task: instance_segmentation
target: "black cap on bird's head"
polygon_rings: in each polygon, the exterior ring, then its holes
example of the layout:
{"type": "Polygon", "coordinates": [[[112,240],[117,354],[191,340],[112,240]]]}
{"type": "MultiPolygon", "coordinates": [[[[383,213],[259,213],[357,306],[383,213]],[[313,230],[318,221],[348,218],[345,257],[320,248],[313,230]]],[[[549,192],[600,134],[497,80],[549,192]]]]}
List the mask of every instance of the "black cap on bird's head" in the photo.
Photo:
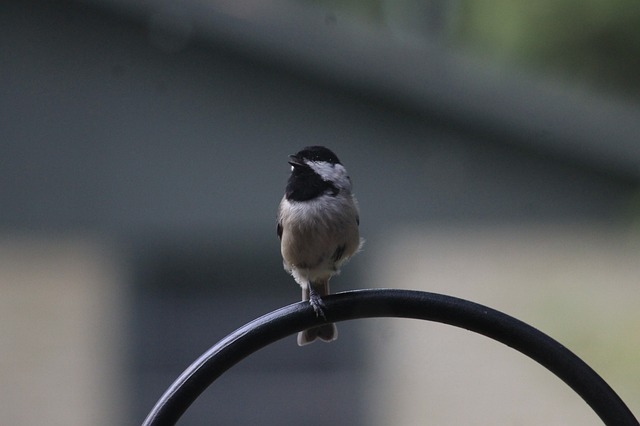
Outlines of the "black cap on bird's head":
{"type": "Polygon", "coordinates": [[[323,146],[310,146],[303,149],[297,153],[289,156],[289,163],[293,166],[307,166],[304,160],[307,160],[315,162],[326,162],[332,164],[341,164],[335,153],[323,146]]]}
{"type": "Polygon", "coordinates": [[[291,174],[286,187],[286,198],[290,200],[299,201],[304,201],[312,199],[324,194],[337,195],[340,191],[327,172],[337,166],[343,168],[338,158],[332,151],[325,147],[321,146],[310,146],[303,149],[294,155],[290,155],[288,161],[291,166],[291,174]]]}

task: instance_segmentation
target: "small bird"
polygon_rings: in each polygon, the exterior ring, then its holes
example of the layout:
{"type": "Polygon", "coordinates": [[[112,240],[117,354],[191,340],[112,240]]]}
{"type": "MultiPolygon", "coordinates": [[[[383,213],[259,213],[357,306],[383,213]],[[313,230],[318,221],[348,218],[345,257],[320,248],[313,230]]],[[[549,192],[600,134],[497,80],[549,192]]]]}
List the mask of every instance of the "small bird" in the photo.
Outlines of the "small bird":
{"type": "MultiPolygon", "coordinates": [[[[363,243],[359,235],[359,211],[356,199],[351,192],[352,186],[350,177],[338,158],[332,151],[322,146],[310,146],[289,157],[291,172],[277,215],[277,234],[280,239],[284,267],[302,288],[302,300],[310,302],[317,316],[324,316],[322,296],[329,295],[329,281],[332,276],[339,273],[341,266],[360,249],[363,243]]],[[[317,338],[327,342],[337,339],[337,327],[332,323],[308,329],[299,333],[296,342],[301,346],[311,343],[317,338]]]]}

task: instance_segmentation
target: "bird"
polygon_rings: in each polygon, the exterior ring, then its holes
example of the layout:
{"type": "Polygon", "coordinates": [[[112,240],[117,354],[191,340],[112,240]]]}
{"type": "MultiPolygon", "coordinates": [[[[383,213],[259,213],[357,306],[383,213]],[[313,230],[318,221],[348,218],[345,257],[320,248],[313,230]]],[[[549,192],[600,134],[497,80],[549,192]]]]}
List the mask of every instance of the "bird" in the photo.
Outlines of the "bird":
{"type": "MultiPolygon", "coordinates": [[[[322,297],[330,294],[329,283],[330,278],[339,273],[344,263],[360,250],[364,241],[359,236],[359,209],[357,201],[352,192],[351,178],[337,156],[329,149],[323,146],[309,146],[290,156],[288,162],[291,168],[284,195],[279,205],[277,217],[277,234],[280,240],[284,268],[302,288],[302,301],[309,301],[316,315],[325,317],[322,297]]],[[[336,340],[338,335],[335,324],[328,323],[298,333],[297,342],[300,347],[319,339],[328,342],[336,340]]]]}

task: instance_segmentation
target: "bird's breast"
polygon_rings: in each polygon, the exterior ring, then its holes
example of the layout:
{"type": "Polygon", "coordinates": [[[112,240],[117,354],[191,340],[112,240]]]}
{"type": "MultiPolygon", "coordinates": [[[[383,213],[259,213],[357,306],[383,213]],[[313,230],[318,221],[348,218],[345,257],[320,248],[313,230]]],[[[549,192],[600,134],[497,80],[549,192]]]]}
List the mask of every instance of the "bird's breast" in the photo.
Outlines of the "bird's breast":
{"type": "Polygon", "coordinates": [[[360,243],[357,221],[357,208],[351,199],[336,199],[332,200],[316,199],[304,202],[294,202],[284,199],[281,204],[279,219],[283,229],[281,244],[283,258],[291,267],[309,269],[316,268],[336,270],[340,263],[355,253],[360,243]]]}

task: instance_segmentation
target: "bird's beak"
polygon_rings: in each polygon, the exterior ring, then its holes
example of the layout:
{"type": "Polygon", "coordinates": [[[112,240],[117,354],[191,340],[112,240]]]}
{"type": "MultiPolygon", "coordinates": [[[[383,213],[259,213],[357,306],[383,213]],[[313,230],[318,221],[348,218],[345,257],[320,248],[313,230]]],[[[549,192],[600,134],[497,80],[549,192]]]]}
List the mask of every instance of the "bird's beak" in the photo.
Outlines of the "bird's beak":
{"type": "Polygon", "coordinates": [[[295,155],[290,155],[289,158],[288,163],[292,166],[304,166],[305,164],[300,158],[295,155]]]}

